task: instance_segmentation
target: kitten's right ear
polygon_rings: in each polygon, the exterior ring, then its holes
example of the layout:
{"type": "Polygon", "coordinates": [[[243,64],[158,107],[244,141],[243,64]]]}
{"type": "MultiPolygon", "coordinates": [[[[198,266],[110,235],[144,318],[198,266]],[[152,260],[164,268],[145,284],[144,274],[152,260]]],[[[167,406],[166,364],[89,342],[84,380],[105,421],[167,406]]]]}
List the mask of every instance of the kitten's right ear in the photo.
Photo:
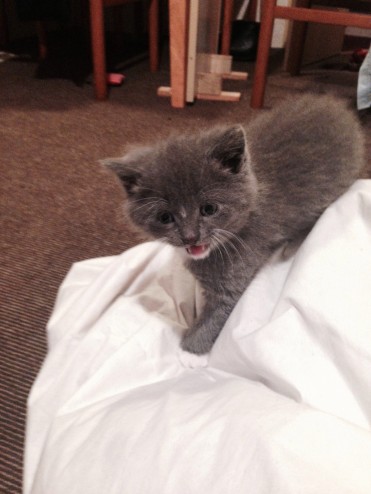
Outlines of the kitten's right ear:
{"type": "Polygon", "coordinates": [[[133,165],[129,164],[125,158],[120,159],[114,158],[112,159],[109,158],[101,161],[101,163],[106,167],[112,170],[117,176],[120,180],[124,187],[128,195],[133,195],[137,190],[139,186],[138,182],[141,176],[140,170],[135,169],[133,165]]]}
{"type": "Polygon", "coordinates": [[[235,125],[217,132],[215,135],[216,141],[211,151],[211,156],[219,161],[219,162],[224,168],[229,170],[235,174],[239,173],[243,167],[245,163],[249,161],[249,156],[246,141],[245,131],[241,125],[235,125]]]}

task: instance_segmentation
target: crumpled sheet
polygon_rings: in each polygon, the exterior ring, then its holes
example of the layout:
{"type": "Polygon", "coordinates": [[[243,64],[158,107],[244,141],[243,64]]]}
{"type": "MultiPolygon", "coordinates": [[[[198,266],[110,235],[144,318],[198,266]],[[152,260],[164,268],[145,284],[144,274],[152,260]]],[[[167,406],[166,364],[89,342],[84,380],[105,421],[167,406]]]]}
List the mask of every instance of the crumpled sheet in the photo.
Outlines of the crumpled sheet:
{"type": "Polygon", "coordinates": [[[208,365],[188,369],[179,350],[180,335],[195,316],[202,302],[200,288],[183,266],[174,249],[158,242],[142,244],[118,256],[89,260],[75,264],[62,285],[48,327],[49,353],[29,397],[24,482],[24,494],[236,494],[248,492],[256,494],[371,494],[371,181],[361,180],[325,212],[293,258],[283,261],[275,257],[258,275],[239,301],[209,356],[208,365]]]}

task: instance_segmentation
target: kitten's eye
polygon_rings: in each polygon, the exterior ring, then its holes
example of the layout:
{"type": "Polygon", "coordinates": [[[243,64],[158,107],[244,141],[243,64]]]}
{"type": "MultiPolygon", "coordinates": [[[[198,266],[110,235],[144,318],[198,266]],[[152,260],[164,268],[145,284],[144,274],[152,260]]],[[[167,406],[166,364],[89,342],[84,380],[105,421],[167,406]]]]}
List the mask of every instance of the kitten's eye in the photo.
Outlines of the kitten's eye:
{"type": "Polygon", "coordinates": [[[217,211],[218,210],[218,206],[213,204],[206,204],[202,206],[201,205],[200,211],[202,216],[210,216],[214,215],[217,211]]]}
{"type": "Polygon", "coordinates": [[[167,211],[164,211],[160,213],[159,212],[158,219],[162,224],[168,224],[174,222],[174,218],[172,214],[171,213],[167,211]]]}

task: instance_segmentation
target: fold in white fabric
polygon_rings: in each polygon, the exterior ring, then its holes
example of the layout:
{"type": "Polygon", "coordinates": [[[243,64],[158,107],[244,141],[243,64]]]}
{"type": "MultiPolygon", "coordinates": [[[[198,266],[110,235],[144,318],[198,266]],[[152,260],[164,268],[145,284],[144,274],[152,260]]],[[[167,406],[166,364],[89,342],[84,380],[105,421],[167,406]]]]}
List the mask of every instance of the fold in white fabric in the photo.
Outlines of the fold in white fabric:
{"type": "Polygon", "coordinates": [[[186,367],[187,357],[178,350],[181,333],[193,320],[203,303],[200,287],[185,269],[176,249],[156,242],[143,244],[115,257],[89,260],[75,264],[61,286],[48,327],[49,352],[29,397],[25,457],[24,494],[235,494],[246,492],[257,494],[350,494],[370,494],[371,485],[371,181],[360,180],[324,213],[294,257],[283,262],[276,255],[250,285],[235,308],[208,358],[207,366],[186,367]]]}

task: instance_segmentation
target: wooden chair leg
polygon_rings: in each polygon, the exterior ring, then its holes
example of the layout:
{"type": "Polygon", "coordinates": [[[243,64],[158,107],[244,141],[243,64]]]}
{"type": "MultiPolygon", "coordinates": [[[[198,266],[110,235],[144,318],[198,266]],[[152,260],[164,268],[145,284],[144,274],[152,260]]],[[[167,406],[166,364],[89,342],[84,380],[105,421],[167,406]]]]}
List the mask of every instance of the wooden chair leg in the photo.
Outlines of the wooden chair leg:
{"type": "Polygon", "coordinates": [[[104,15],[103,0],[90,0],[90,11],[91,33],[93,68],[94,85],[95,97],[99,100],[103,100],[107,98],[108,92],[107,87],[106,72],[105,49],[104,26],[104,15]]]}
{"type": "Polygon", "coordinates": [[[287,56],[286,68],[291,76],[296,76],[300,74],[302,56],[303,54],[304,46],[308,24],[301,22],[297,21],[293,22],[290,39],[290,47],[287,56]]]}
{"type": "MultiPolygon", "coordinates": [[[[303,54],[306,35],[308,24],[303,22],[295,21],[292,24],[290,41],[290,45],[288,49],[286,67],[291,76],[295,76],[299,75],[300,71],[302,58],[303,54]]],[[[311,0],[296,0],[295,6],[300,7],[309,8],[311,5],[311,0]]]]}
{"type": "Polygon", "coordinates": [[[257,58],[255,67],[255,71],[250,104],[252,108],[260,108],[263,106],[266,82],[270,48],[272,38],[274,18],[274,11],[276,0],[264,0],[260,31],[257,58]]]}
{"type": "Polygon", "coordinates": [[[150,68],[150,72],[157,72],[159,65],[159,0],[150,0],[149,11],[149,46],[150,68]]]}
{"type": "Polygon", "coordinates": [[[223,22],[222,33],[221,54],[225,55],[229,55],[230,53],[231,34],[232,28],[233,10],[234,4],[234,0],[224,0],[223,22]]]}
{"type": "Polygon", "coordinates": [[[258,0],[250,0],[248,7],[246,19],[250,21],[256,21],[256,16],[258,4],[258,0]]]}

